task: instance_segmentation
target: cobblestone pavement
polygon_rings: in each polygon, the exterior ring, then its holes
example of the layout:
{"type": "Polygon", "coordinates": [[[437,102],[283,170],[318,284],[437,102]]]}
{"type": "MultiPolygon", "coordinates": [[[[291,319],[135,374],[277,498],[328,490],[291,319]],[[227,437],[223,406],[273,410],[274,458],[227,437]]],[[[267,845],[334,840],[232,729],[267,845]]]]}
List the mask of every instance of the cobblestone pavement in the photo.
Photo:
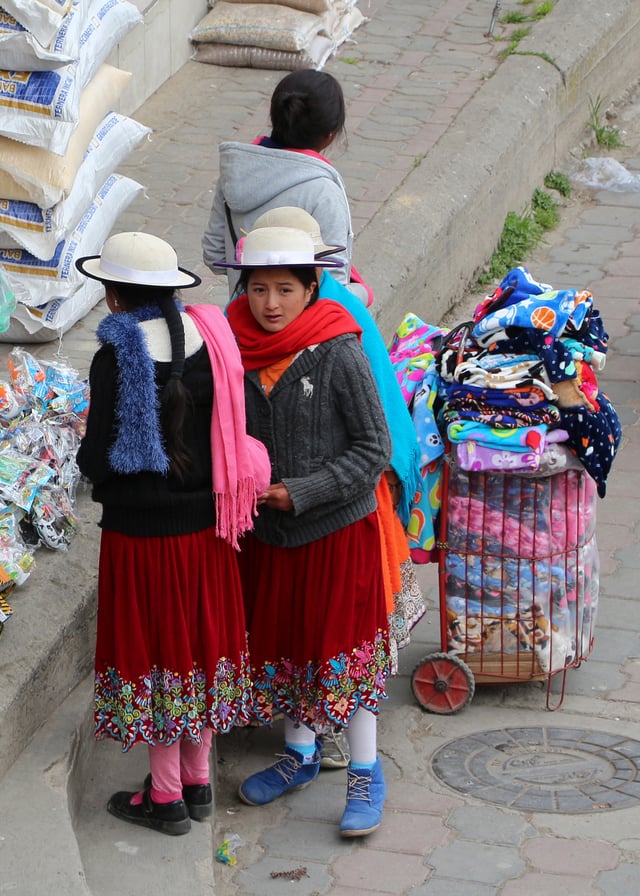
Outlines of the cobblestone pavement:
{"type": "MultiPolygon", "coordinates": [[[[433,773],[432,758],[445,744],[480,732],[536,726],[585,730],[593,737],[640,741],[640,629],[635,591],[640,563],[639,461],[640,193],[583,192],[566,206],[561,226],[526,263],[536,277],[554,285],[591,289],[612,338],[602,382],[623,420],[624,436],[605,499],[598,503],[598,537],[601,559],[601,599],[594,651],[585,664],[568,672],[563,707],[552,715],[545,710],[545,682],[478,688],[470,705],[453,717],[425,714],[411,695],[410,676],[417,662],[440,647],[436,569],[427,565],[418,572],[431,607],[401,654],[400,674],[392,680],[380,720],[380,744],[389,790],[383,827],[363,841],[341,842],[336,832],[344,801],[345,772],[324,770],[315,785],[262,809],[240,805],[235,793],[241,778],[268,763],[281,746],[281,732],[253,729],[218,738],[214,851],[228,833],[243,838],[235,866],[215,865],[217,896],[244,896],[392,894],[406,896],[626,896],[640,889],[640,807],[576,814],[521,812],[450,788],[433,773]]],[[[494,3],[478,0],[361,0],[360,9],[371,19],[326,67],[343,83],[347,100],[348,143],[333,155],[347,186],[353,210],[356,264],[366,275],[366,259],[358,258],[357,234],[444,132],[496,66],[502,45],[485,37],[494,3]]],[[[154,130],[153,139],[135,151],[119,170],[146,185],[146,193],[119,219],[117,230],[147,229],[173,242],[183,265],[205,275],[203,286],[190,297],[222,303],[226,297],[226,281],[214,278],[201,263],[200,240],[209,212],[217,169],[217,144],[224,139],[250,140],[268,129],[268,98],[283,73],[188,64],[136,112],[136,118],[154,130]]],[[[95,895],[112,891],[114,863],[125,863],[122,827],[107,828],[109,820],[103,812],[90,849],[82,854],[87,881],[95,895]]],[[[94,331],[105,307],[98,306],[57,343],[32,346],[34,353],[45,358],[57,350],[83,373],[95,349],[94,331]]],[[[168,871],[184,858],[183,838],[156,838],[147,831],[125,831],[132,864],[148,863],[168,871]]],[[[619,123],[630,132],[617,157],[640,174],[640,137],[637,101],[621,109],[619,123]]],[[[114,786],[99,766],[93,773],[101,807],[114,786]]],[[[455,308],[448,323],[465,318],[476,299],[469,295],[467,307],[455,308]]],[[[91,811],[82,817],[85,844],[92,839],[91,811]]],[[[11,346],[1,346],[1,360],[11,346]]]]}

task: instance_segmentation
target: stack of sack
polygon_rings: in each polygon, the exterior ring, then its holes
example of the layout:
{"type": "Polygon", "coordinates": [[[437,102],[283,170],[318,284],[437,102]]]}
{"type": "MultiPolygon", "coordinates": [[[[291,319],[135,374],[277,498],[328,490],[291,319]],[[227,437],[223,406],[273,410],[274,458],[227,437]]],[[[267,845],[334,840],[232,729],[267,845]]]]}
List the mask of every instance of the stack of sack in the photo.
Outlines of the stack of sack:
{"type": "Polygon", "coordinates": [[[94,306],[103,294],[99,283],[81,277],[73,264],[78,257],[98,253],[118,216],[144,188],[133,180],[114,173],[119,164],[150,133],[150,129],[114,111],[131,75],[105,63],[115,46],[143,18],[135,5],[125,0],[0,0],[0,229],[0,285],[4,283],[5,309],[13,293],[16,303],[7,328],[0,323],[1,342],[46,342],[65,332],[94,306]]]}
{"type": "Polygon", "coordinates": [[[247,2],[243,0],[209,0],[210,11],[192,32],[191,37],[195,50],[192,58],[197,61],[221,65],[283,70],[321,69],[327,60],[365,20],[356,6],[356,0],[291,0],[247,2]]]}

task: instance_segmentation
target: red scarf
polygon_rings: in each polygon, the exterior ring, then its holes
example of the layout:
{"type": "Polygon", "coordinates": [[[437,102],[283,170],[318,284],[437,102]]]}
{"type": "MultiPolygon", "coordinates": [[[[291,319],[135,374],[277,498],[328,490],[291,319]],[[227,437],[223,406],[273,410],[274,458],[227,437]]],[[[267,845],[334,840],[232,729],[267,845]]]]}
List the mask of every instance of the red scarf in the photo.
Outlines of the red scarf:
{"type": "Polygon", "coordinates": [[[237,340],[243,364],[245,370],[257,370],[271,365],[310,346],[323,342],[346,333],[353,333],[360,336],[362,330],[345,308],[332,300],[317,301],[304,310],[301,314],[281,331],[274,333],[267,332],[257,323],[250,309],[247,295],[243,294],[231,302],[227,309],[228,321],[237,340]]]}

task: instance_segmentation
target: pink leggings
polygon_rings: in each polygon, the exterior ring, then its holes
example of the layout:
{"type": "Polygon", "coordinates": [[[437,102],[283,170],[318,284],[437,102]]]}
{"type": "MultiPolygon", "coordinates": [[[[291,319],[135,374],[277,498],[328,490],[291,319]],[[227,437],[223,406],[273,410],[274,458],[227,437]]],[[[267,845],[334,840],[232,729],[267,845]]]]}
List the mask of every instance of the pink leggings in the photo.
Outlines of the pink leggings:
{"type": "Polygon", "coordinates": [[[202,742],[198,745],[185,736],[170,745],[149,745],[149,756],[152,778],[151,799],[158,804],[181,799],[183,786],[206,784],[209,782],[209,758],[212,741],[212,729],[203,728],[200,732],[202,742]]]}

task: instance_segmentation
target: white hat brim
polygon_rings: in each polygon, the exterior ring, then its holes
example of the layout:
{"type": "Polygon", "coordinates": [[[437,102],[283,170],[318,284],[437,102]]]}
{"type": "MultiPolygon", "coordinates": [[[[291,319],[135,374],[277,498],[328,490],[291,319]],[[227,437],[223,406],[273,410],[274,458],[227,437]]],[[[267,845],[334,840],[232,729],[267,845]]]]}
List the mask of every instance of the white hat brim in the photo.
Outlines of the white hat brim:
{"type": "Polygon", "coordinates": [[[131,279],[121,276],[113,276],[104,271],[100,266],[101,256],[96,255],[92,256],[86,256],[76,260],[75,265],[80,272],[89,278],[103,282],[118,283],[126,285],[142,286],[149,288],[171,288],[175,289],[195,287],[201,283],[201,277],[183,268],[178,267],[175,278],[172,277],[161,283],[156,282],[152,283],[145,282],[144,272],[140,271],[140,277],[136,279],[131,279]]]}

